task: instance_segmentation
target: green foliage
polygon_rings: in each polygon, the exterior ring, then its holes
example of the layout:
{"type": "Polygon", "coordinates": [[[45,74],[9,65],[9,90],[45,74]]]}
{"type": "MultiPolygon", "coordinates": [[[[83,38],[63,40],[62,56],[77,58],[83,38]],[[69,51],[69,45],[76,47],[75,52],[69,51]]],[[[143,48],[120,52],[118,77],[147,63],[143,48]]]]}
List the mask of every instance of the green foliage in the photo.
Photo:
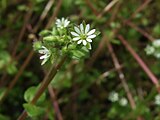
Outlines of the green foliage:
{"type": "Polygon", "coordinates": [[[15,61],[11,61],[11,57],[8,52],[4,51],[1,51],[0,56],[0,70],[4,70],[5,67],[5,71],[6,70],[8,74],[15,74],[17,72],[16,63],[15,61]]]}
{"type": "Polygon", "coordinates": [[[33,105],[29,103],[25,103],[24,105],[23,103],[23,106],[27,112],[30,117],[35,117],[43,114],[44,113],[44,109],[40,107],[33,105]]]}
{"type": "Polygon", "coordinates": [[[3,96],[6,89],[4,88],[0,88],[0,100],[2,99],[2,95],[3,96]]]}
{"type": "Polygon", "coordinates": [[[89,54],[89,50],[91,49],[91,44],[92,40],[90,39],[94,38],[100,34],[100,32],[99,31],[95,31],[95,29],[90,30],[90,25],[83,22],[78,26],[70,23],[70,21],[68,21],[68,19],[61,18],[63,19],[57,19],[55,25],[56,23],[56,27],[52,27],[52,29],[50,30],[44,30],[39,33],[39,34],[42,38],[42,42],[40,41],[36,41],[33,46],[35,50],[40,50],[38,51],[41,55],[42,54],[44,55],[39,58],[42,59],[43,59],[42,64],[42,65],[46,63],[49,59],[52,64],[56,59],[57,59],[63,56],[67,56],[71,58],[81,60],[79,59],[86,58],[87,54],[89,54]]]}
{"type": "MultiPolygon", "coordinates": [[[[39,88],[39,86],[37,87],[38,86],[33,86],[29,88],[25,91],[24,96],[24,98],[26,102],[31,102],[36,93],[39,88]]],[[[37,103],[41,103],[44,102],[44,101],[46,97],[45,91],[41,96],[37,102],[37,103]]]]}
{"type": "Polygon", "coordinates": [[[0,120],[10,120],[9,117],[5,116],[1,114],[0,115],[0,120]]]}
{"type": "Polygon", "coordinates": [[[142,64],[135,60],[137,54],[147,66],[152,73],[154,79],[158,78],[160,74],[159,68],[160,64],[159,60],[160,56],[160,44],[159,40],[160,36],[160,17],[158,13],[160,10],[160,0],[147,2],[131,0],[127,1],[121,0],[64,0],[54,0],[53,5],[51,4],[52,0],[28,0],[24,1],[20,0],[1,0],[0,3],[0,88],[0,120],[16,120],[24,108],[29,116],[27,120],[42,120],[44,119],[55,120],[62,115],[64,120],[135,120],[140,117],[146,120],[160,120],[159,111],[160,113],[160,96],[157,92],[156,88],[150,79],[149,75],[141,69],[142,64]],[[45,90],[34,106],[31,102],[39,88],[42,81],[48,72],[50,67],[57,64],[63,56],[67,56],[65,63],[57,72],[56,76],[52,81],[50,85],[54,91],[45,90]],[[122,35],[129,45],[138,53],[133,57],[124,44],[119,41],[119,35],[122,35]],[[128,99],[128,94],[125,90],[127,85],[129,92],[133,97],[128,99]],[[90,30],[86,33],[80,31],[87,28],[90,23],[90,30]],[[113,49],[110,53],[107,47],[108,41],[113,49]],[[6,89],[8,93],[2,102],[1,100],[6,89]],[[134,110],[130,104],[130,99],[135,102],[134,110]],[[35,53],[31,58],[32,45],[35,53]],[[91,30],[94,34],[87,35],[91,30]],[[110,95],[115,90],[117,94],[110,95]],[[126,82],[124,86],[122,79],[126,82]],[[117,68],[119,62],[120,68],[117,68]],[[87,40],[90,35],[91,39],[87,40]],[[14,50],[17,53],[13,54],[14,50]],[[152,42],[148,40],[154,40],[152,42]],[[102,34],[98,31],[99,29],[102,34]]]}
{"type": "Polygon", "coordinates": [[[145,49],[147,55],[152,55],[157,58],[159,59],[160,57],[160,40],[159,39],[154,41],[153,40],[152,45],[147,45],[147,47],[145,49]]]}

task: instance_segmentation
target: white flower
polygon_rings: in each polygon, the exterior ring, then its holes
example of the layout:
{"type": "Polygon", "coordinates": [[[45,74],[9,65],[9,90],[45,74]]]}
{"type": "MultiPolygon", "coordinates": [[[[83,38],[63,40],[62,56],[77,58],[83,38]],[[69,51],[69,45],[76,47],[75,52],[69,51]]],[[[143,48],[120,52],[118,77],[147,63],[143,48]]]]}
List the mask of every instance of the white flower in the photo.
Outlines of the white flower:
{"type": "Polygon", "coordinates": [[[156,105],[160,105],[160,94],[159,94],[155,96],[155,103],[156,105]]]}
{"type": "Polygon", "coordinates": [[[160,58],[160,52],[155,52],[154,56],[157,58],[160,58]]]}
{"type": "Polygon", "coordinates": [[[127,99],[123,97],[123,98],[120,99],[119,104],[122,106],[126,106],[128,104],[128,100],[127,99]]]}
{"type": "Polygon", "coordinates": [[[153,44],[154,47],[160,47],[160,39],[156,39],[158,40],[154,40],[152,44],[153,44]]]}
{"type": "Polygon", "coordinates": [[[94,29],[90,30],[90,26],[88,23],[85,28],[83,25],[84,24],[80,24],[77,28],[75,25],[74,29],[75,31],[70,33],[74,36],[73,41],[77,41],[77,45],[78,44],[84,43],[83,44],[85,47],[88,43],[89,47],[89,49],[91,49],[91,45],[89,44],[93,41],[91,40],[96,37],[96,34],[94,34],[96,30],[94,29]]]}
{"type": "Polygon", "coordinates": [[[155,52],[155,48],[149,45],[147,45],[147,47],[145,49],[146,54],[149,55],[153,54],[155,52]]]}
{"type": "Polygon", "coordinates": [[[55,23],[57,26],[57,27],[62,29],[63,28],[67,27],[69,25],[70,21],[68,21],[68,19],[63,18],[61,19],[57,19],[55,23]]]}
{"type": "Polygon", "coordinates": [[[117,92],[112,91],[109,95],[109,98],[108,99],[113,102],[115,102],[119,100],[119,96],[117,92]]]}
{"type": "Polygon", "coordinates": [[[38,51],[41,55],[42,54],[43,55],[39,58],[44,60],[42,62],[41,65],[42,65],[46,63],[51,54],[49,50],[44,46],[42,46],[42,49],[38,51]]]}

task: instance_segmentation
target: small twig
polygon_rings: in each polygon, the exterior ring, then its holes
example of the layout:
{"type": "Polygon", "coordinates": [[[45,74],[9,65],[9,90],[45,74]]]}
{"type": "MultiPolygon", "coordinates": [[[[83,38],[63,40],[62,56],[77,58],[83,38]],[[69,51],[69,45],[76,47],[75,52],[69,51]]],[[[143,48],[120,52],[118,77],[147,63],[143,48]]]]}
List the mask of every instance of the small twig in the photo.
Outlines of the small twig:
{"type": "MultiPolygon", "coordinates": [[[[132,94],[126,81],[125,76],[121,68],[120,67],[120,65],[117,57],[114,51],[112,46],[107,38],[106,37],[106,41],[108,48],[109,51],[113,60],[115,68],[117,68],[117,73],[118,71],[119,77],[120,79],[124,89],[127,95],[128,99],[130,103],[130,105],[133,111],[136,107],[136,105],[132,94]],[[119,67],[120,69],[118,69],[119,67]]],[[[142,117],[140,116],[136,119],[138,120],[142,120],[142,117]]]]}
{"type": "Polygon", "coordinates": [[[103,10],[97,17],[99,20],[103,15],[104,14],[112,8],[119,0],[114,0],[110,2],[103,10]]]}
{"type": "Polygon", "coordinates": [[[47,28],[51,27],[52,23],[54,23],[55,19],[58,14],[59,11],[62,4],[62,0],[58,0],[57,6],[56,7],[53,13],[53,14],[49,20],[45,28],[45,29],[49,29],[47,28]]]}
{"type": "MultiPolygon", "coordinates": [[[[20,31],[19,35],[16,41],[15,40],[15,45],[14,46],[11,54],[12,58],[14,58],[16,54],[18,47],[18,46],[20,43],[20,42],[22,39],[24,35],[26,30],[26,26],[28,22],[31,17],[32,13],[32,5],[30,5],[30,9],[24,17],[24,22],[23,26],[20,31]]],[[[2,83],[2,81],[4,81],[7,77],[7,73],[6,72],[2,75],[0,83],[2,83]]],[[[11,63],[14,61],[11,59],[10,63],[11,63]]]]}
{"type": "Polygon", "coordinates": [[[56,100],[56,96],[54,91],[51,85],[50,86],[49,84],[48,89],[51,99],[52,100],[55,111],[55,112],[57,116],[58,120],[63,120],[62,114],[59,107],[58,101],[56,100]]]}
{"type": "Polygon", "coordinates": [[[53,5],[54,4],[54,0],[49,0],[41,15],[39,20],[33,31],[37,31],[41,23],[46,17],[49,11],[53,5]]]}
{"type": "Polygon", "coordinates": [[[0,101],[1,104],[4,99],[8,94],[10,90],[11,90],[18,80],[18,79],[21,75],[26,67],[30,61],[34,53],[33,49],[29,54],[29,55],[25,61],[24,62],[24,63],[19,70],[19,71],[14,78],[10,83],[8,87],[4,93],[0,101]]]}
{"type": "Polygon", "coordinates": [[[105,43],[104,37],[103,37],[100,42],[97,49],[95,51],[90,58],[87,63],[87,67],[90,68],[91,68],[93,64],[96,60],[100,53],[104,47],[104,41],[105,43]]]}
{"type": "MultiPolygon", "coordinates": [[[[116,14],[118,14],[120,9],[121,9],[121,2],[118,2],[114,8],[115,8],[112,13],[112,15],[109,21],[109,23],[111,23],[115,20],[118,15],[116,14]]],[[[108,22],[107,20],[106,25],[108,22]]]]}
{"type": "Polygon", "coordinates": [[[123,22],[123,23],[131,27],[142,34],[143,35],[151,41],[154,41],[154,38],[145,31],[140,28],[135,24],[132,22],[128,20],[124,21],[123,22]]]}
{"type": "MultiPolygon", "coordinates": [[[[58,71],[65,61],[66,60],[66,56],[62,58],[60,62],[56,65],[54,66],[55,65],[52,66],[47,74],[43,80],[40,87],[33,98],[31,102],[31,104],[35,104],[39,98],[43,93],[46,89],[55,76],[58,71]]],[[[27,116],[27,112],[26,111],[22,111],[24,112],[19,116],[18,120],[24,120],[27,116]]]]}
{"type": "Polygon", "coordinates": [[[126,93],[130,103],[132,109],[136,109],[134,108],[136,107],[134,99],[132,95],[126,82],[126,81],[125,77],[121,69],[117,69],[120,68],[120,65],[117,57],[116,54],[115,54],[113,49],[107,38],[106,37],[106,41],[108,48],[109,51],[113,60],[114,65],[117,70],[117,71],[119,75],[119,77],[121,81],[125,91],[126,91],[126,93]]]}
{"type": "MultiPolygon", "coordinates": [[[[6,91],[4,95],[4,98],[3,97],[2,98],[4,99],[2,99],[1,99],[0,103],[2,103],[2,100],[4,100],[5,96],[6,97],[11,89],[13,88],[16,83],[23,72],[28,64],[29,64],[30,61],[33,56],[34,51],[32,50],[29,54],[28,56],[21,67],[20,68],[20,69],[14,78],[9,85],[9,86],[6,91]]],[[[58,11],[54,11],[53,15],[56,15],[58,14],[58,11]]],[[[37,32],[38,29],[34,29],[33,28],[34,32],[37,32]]],[[[49,19],[51,21],[53,18],[54,20],[53,16],[49,19]]],[[[49,27],[50,24],[48,24],[48,27],[49,27]]],[[[45,27],[46,29],[47,27],[47,26],[45,27]]],[[[36,28],[36,26],[34,27],[36,28]]],[[[57,16],[54,16],[55,17],[57,16]]]]}
{"type": "Polygon", "coordinates": [[[15,45],[14,44],[14,48],[11,56],[14,57],[16,54],[17,48],[18,50],[18,44],[19,46],[20,42],[22,39],[24,35],[26,30],[26,26],[32,15],[33,11],[32,10],[33,6],[31,4],[31,7],[29,11],[26,15],[24,19],[24,24],[21,30],[20,29],[20,33],[18,37],[15,45]]]}
{"type": "MultiPolygon", "coordinates": [[[[15,56],[15,60],[18,61],[22,58],[23,54],[24,55],[29,51],[30,51],[31,48],[29,47],[27,47],[22,50],[24,51],[22,51],[18,54],[15,56]]],[[[13,62],[12,60],[11,64],[13,62]]]]}
{"type": "Polygon", "coordinates": [[[133,49],[124,38],[122,35],[118,35],[118,37],[123,44],[126,48],[131,54],[138,63],[142,68],[144,71],[155,85],[157,88],[158,92],[160,92],[159,87],[159,83],[157,78],[156,77],[147,66],[145,63],[140,57],[133,49]]]}
{"type": "Polygon", "coordinates": [[[131,19],[135,17],[137,13],[138,13],[145,9],[146,7],[152,0],[146,0],[141,6],[137,8],[133,14],[131,15],[131,19]]]}
{"type": "Polygon", "coordinates": [[[117,71],[118,69],[122,69],[123,68],[123,64],[122,66],[121,64],[119,68],[115,68],[115,67],[107,71],[106,71],[100,75],[96,81],[98,82],[99,81],[105,78],[110,75],[110,73],[117,71]]]}
{"type": "Polygon", "coordinates": [[[98,16],[99,13],[94,7],[90,1],[91,0],[85,0],[85,1],[88,6],[92,11],[94,14],[94,15],[98,16]]]}
{"type": "MultiPolygon", "coordinates": [[[[8,64],[3,67],[4,71],[6,69],[8,65],[12,64],[14,61],[15,59],[17,61],[26,53],[27,50],[28,52],[29,48],[30,47],[26,47],[23,51],[21,51],[17,56],[16,55],[14,60],[12,59],[10,60],[8,64]]],[[[0,80],[0,86],[3,86],[5,84],[3,83],[7,81],[6,78],[7,80],[7,75],[8,75],[6,71],[2,76],[0,80]]]]}

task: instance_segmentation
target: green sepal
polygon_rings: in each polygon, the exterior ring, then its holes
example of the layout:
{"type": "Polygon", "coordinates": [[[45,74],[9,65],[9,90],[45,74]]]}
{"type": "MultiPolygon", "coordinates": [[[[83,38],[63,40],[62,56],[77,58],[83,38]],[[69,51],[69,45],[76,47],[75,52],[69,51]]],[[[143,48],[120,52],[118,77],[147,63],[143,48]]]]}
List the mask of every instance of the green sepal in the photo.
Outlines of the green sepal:
{"type": "Polygon", "coordinates": [[[89,50],[85,47],[80,48],[82,49],[76,50],[72,50],[71,54],[72,52],[72,58],[74,59],[78,59],[78,60],[82,58],[86,57],[89,52],[89,50]]]}
{"type": "Polygon", "coordinates": [[[50,35],[45,37],[42,39],[45,41],[56,41],[60,38],[58,36],[54,36],[50,35]]]}
{"type": "Polygon", "coordinates": [[[41,36],[46,36],[50,34],[51,32],[48,30],[43,30],[38,34],[41,36]]]}
{"type": "Polygon", "coordinates": [[[33,44],[33,46],[34,50],[38,50],[42,48],[42,42],[40,41],[35,41],[33,44]]]}

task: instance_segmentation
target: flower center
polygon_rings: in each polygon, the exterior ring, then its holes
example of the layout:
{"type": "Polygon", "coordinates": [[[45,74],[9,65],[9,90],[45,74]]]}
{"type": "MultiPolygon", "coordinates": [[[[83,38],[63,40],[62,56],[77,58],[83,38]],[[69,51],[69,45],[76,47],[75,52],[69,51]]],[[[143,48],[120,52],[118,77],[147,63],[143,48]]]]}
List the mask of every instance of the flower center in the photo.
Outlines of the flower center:
{"type": "Polygon", "coordinates": [[[82,34],[80,35],[81,39],[85,40],[87,37],[85,34],[82,34]]]}

